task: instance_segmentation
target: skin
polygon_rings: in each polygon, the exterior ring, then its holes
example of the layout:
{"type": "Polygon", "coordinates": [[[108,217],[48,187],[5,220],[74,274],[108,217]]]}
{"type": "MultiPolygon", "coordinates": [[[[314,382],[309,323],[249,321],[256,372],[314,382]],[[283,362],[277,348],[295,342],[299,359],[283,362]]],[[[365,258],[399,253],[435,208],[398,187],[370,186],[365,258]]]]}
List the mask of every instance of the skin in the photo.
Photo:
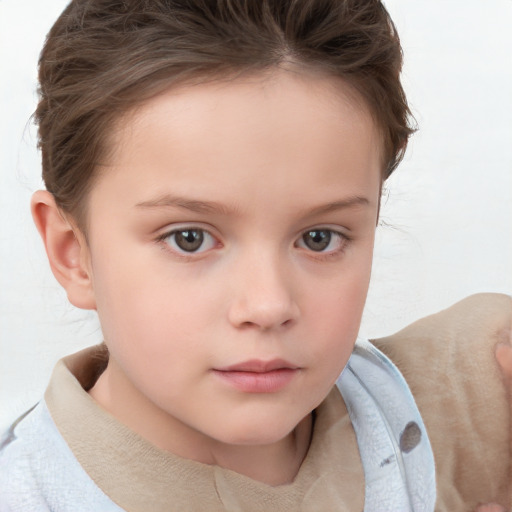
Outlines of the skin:
{"type": "Polygon", "coordinates": [[[97,310],[110,356],[109,365],[89,393],[102,407],[158,447],[196,461],[223,466],[272,485],[292,482],[308,449],[312,430],[311,411],[324,400],[348,359],[356,339],[369,283],[382,173],[381,139],[370,115],[347,86],[335,79],[278,70],[264,75],[170,90],[125,117],[114,132],[112,150],[88,199],[88,243],[70,220],[56,214],[50,197],[43,192],[33,198],[34,217],[44,237],[57,239],[47,246],[54,273],[66,289],[72,304],[97,310]],[[216,371],[248,360],[270,361],[278,358],[288,361],[296,369],[287,385],[272,392],[249,392],[238,389],[216,371]],[[170,232],[186,228],[203,230],[205,242],[197,252],[183,252],[170,232]],[[317,250],[307,246],[302,235],[315,228],[332,237],[327,247],[317,250]],[[48,226],[62,222],[56,236],[48,226]]]}
{"type": "Polygon", "coordinates": [[[494,503],[488,503],[490,504],[481,505],[477,507],[476,512],[506,512],[506,509],[502,506],[498,504],[494,503]]]}
{"type": "MultiPolygon", "coordinates": [[[[271,74],[168,91],[122,119],[113,134],[111,157],[105,163],[88,199],[88,242],[72,221],[60,212],[49,192],[37,191],[32,200],[33,217],[44,239],[52,270],[75,306],[97,310],[110,354],[109,365],[89,393],[102,407],[158,447],[199,462],[217,464],[274,486],[293,481],[308,449],[312,430],[311,412],[325,398],[345,364],[355,341],[368,288],[381,182],[380,137],[369,113],[346,85],[333,79],[278,70],[271,74]],[[252,359],[266,361],[283,358],[298,368],[289,383],[275,392],[243,392],[221,378],[215,370],[252,359]],[[177,245],[176,231],[187,229],[203,230],[206,242],[195,252],[186,252],[177,245]],[[315,228],[332,231],[333,236],[326,250],[311,250],[302,235],[315,228]]],[[[512,348],[504,343],[496,351],[505,375],[512,376],[512,348]]]]}
{"type": "MultiPolygon", "coordinates": [[[[501,341],[496,348],[496,358],[505,381],[505,384],[509,391],[509,397],[512,392],[512,331],[500,333],[502,341],[501,341]]],[[[491,504],[482,505],[477,508],[477,512],[506,512],[505,507],[495,503],[489,503],[491,504]]],[[[512,418],[512,401],[510,401],[511,413],[512,418]]],[[[512,431],[511,433],[511,440],[512,438],[512,431]]],[[[512,452],[512,445],[511,447],[511,454],[512,452]]]]}
{"type": "Polygon", "coordinates": [[[502,342],[497,345],[496,352],[496,358],[506,381],[510,385],[512,382],[512,332],[503,332],[501,338],[502,336],[502,342]]]}

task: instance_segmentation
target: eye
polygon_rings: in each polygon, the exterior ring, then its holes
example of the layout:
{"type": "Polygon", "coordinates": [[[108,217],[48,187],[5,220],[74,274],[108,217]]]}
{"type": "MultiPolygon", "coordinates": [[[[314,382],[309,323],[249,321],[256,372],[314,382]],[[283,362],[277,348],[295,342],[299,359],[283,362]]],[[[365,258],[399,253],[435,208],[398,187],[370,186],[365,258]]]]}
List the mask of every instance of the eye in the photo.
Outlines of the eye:
{"type": "Polygon", "coordinates": [[[302,234],[301,238],[297,241],[297,246],[303,248],[316,252],[336,252],[342,248],[347,240],[347,238],[340,233],[329,229],[311,229],[302,234]]]}
{"type": "Polygon", "coordinates": [[[201,253],[207,251],[215,246],[215,240],[212,235],[203,229],[193,228],[185,228],[181,229],[175,230],[162,236],[161,239],[165,242],[174,250],[181,253],[201,253]]]}

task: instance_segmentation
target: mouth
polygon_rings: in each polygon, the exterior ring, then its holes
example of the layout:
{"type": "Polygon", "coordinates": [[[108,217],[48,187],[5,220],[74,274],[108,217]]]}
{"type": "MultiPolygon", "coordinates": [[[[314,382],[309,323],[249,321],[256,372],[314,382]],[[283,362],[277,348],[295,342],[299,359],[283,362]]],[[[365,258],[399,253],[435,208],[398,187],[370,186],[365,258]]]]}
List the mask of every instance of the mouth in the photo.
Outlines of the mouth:
{"type": "Polygon", "coordinates": [[[283,369],[298,369],[297,366],[283,359],[275,359],[267,361],[259,360],[254,359],[222,368],[217,369],[218,371],[237,372],[265,373],[283,369]]]}
{"type": "Polygon", "coordinates": [[[235,388],[240,391],[248,393],[273,393],[281,390],[287,386],[294,378],[300,372],[301,368],[286,361],[281,359],[275,359],[270,361],[252,360],[221,368],[213,369],[213,373],[225,383],[235,388]]]}

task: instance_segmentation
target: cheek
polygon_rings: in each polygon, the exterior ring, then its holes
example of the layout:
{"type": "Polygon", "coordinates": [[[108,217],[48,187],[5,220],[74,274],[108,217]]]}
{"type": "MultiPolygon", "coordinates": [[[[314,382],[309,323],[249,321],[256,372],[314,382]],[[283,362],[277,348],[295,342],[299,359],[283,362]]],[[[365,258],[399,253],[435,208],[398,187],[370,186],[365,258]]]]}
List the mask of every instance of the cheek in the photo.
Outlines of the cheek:
{"type": "Polygon", "coordinates": [[[160,259],[153,254],[151,259],[133,250],[128,258],[98,258],[99,265],[95,267],[95,292],[97,296],[97,307],[104,338],[112,354],[129,374],[142,378],[147,371],[158,380],[167,381],[170,377],[169,366],[173,367],[173,374],[179,373],[185,367],[184,362],[191,361],[202,353],[206,361],[209,353],[208,337],[197,335],[209,331],[219,316],[219,301],[209,296],[205,289],[204,280],[185,275],[181,267],[173,270],[169,263],[160,265],[160,259]],[[181,361],[181,365],[174,365],[174,361],[181,361]]]}
{"type": "Polygon", "coordinates": [[[125,243],[112,245],[128,246],[126,251],[116,251],[116,247],[97,252],[93,261],[93,285],[98,305],[98,314],[107,322],[113,321],[121,325],[130,324],[136,329],[141,319],[144,325],[150,328],[156,324],[170,319],[170,311],[178,311],[181,316],[184,312],[184,305],[188,303],[187,291],[183,286],[178,272],[170,273],[171,265],[165,263],[165,258],[161,257],[158,250],[152,247],[142,250],[135,246],[125,243]]]}
{"type": "Polygon", "coordinates": [[[168,319],[169,299],[163,295],[164,287],[156,282],[152,274],[150,265],[140,264],[133,251],[129,257],[117,254],[112,254],[108,257],[98,255],[94,269],[94,278],[93,282],[98,314],[105,340],[112,351],[116,345],[123,346],[125,350],[137,351],[137,339],[155,340],[155,333],[161,325],[163,319],[168,319]]]}
{"type": "Polygon", "coordinates": [[[113,358],[129,381],[145,395],[152,396],[156,403],[163,402],[183,390],[175,389],[173,383],[188,379],[186,369],[193,365],[199,369],[208,360],[207,347],[200,346],[201,340],[195,334],[198,328],[197,322],[198,310],[193,310],[186,305],[197,304],[161,279],[157,279],[143,266],[138,267],[136,275],[127,279],[123,268],[104,268],[97,276],[106,277],[98,285],[98,313],[105,341],[113,358]],[[203,354],[205,358],[198,360],[198,354],[203,354]]]}
{"type": "Polygon", "coordinates": [[[310,297],[310,314],[316,335],[317,343],[313,345],[314,355],[322,371],[336,379],[349,357],[358,334],[367,294],[371,269],[371,257],[364,261],[364,257],[359,260],[359,264],[344,272],[317,293],[310,297]]]}
{"type": "Polygon", "coordinates": [[[332,274],[329,279],[322,282],[322,286],[314,286],[314,291],[309,297],[310,307],[315,310],[316,314],[322,316],[326,325],[349,328],[354,325],[359,325],[368,290],[371,272],[372,256],[372,248],[368,247],[366,251],[358,251],[351,254],[345,265],[332,274]]]}

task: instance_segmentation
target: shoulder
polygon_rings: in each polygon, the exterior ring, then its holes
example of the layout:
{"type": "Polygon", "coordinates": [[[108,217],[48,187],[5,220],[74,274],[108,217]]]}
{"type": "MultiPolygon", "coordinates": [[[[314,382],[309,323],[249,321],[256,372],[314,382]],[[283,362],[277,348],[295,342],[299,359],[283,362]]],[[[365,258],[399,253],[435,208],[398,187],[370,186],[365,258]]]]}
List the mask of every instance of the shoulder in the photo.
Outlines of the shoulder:
{"type": "Polygon", "coordinates": [[[403,374],[420,406],[427,404],[438,407],[442,406],[445,400],[452,406],[454,400],[468,399],[473,406],[479,403],[485,404],[487,410],[504,405],[496,397],[505,398],[505,389],[494,353],[497,344],[507,339],[512,323],[512,297],[502,294],[483,293],[470,296],[448,308],[429,316],[422,318],[393,335],[371,341],[393,361],[403,374]],[[435,398],[431,393],[434,389],[440,392],[435,398]]]}
{"type": "Polygon", "coordinates": [[[503,415],[503,402],[506,393],[494,353],[496,345],[505,339],[511,327],[512,317],[512,299],[509,295],[495,294],[478,294],[473,295],[438,313],[422,318],[393,335],[372,341],[377,347],[393,360],[405,377],[414,395],[423,414],[428,413],[433,409],[440,411],[444,407],[449,407],[453,416],[459,408],[467,414],[476,411],[475,407],[485,406],[485,411],[503,415]]]}
{"type": "Polygon", "coordinates": [[[416,388],[416,380],[420,386],[425,384],[425,379],[432,379],[437,375],[441,376],[445,382],[454,385],[463,380],[466,384],[468,372],[490,372],[493,377],[499,377],[499,370],[494,358],[494,347],[505,338],[505,332],[510,331],[512,319],[512,297],[503,294],[481,293],[466,298],[446,309],[418,320],[395,334],[371,342],[392,359],[402,372],[412,388],[416,388]]]}
{"type": "Polygon", "coordinates": [[[40,403],[21,416],[0,438],[0,509],[9,511],[28,510],[39,510],[44,511],[49,509],[38,490],[37,468],[43,461],[39,460],[41,455],[40,447],[44,445],[46,426],[42,412],[43,407],[40,403]]]}
{"type": "Polygon", "coordinates": [[[376,346],[392,359],[407,380],[422,415],[430,437],[436,461],[440,499],[445,503],[439,510],[470,508],[480,501],[506,499],[509,460],[503,454],[508,453],[510,440],[510,408],[506,390],[494,354],[496,345],[505,339],[505,332],[510,331],[512,319],[512,297],[500,294],[478,294],[469,297],[442,311],[419,320],[394,335],[372,341],[376,346]]]}
{"type": "Polygon", "coordinates": [[[2,437],[0,447],[0,511],[5,512],[25,512],[30,510],[59,512],[101,510],[107,512],[118,512],[122,510],[111,502],[89,477],[81,467],[58,431],[43,400],[19,419],[2,437]]]}
{"type": "Polygon", "coordinates": [[[373,343],[387,354],[394,355],[400,358],[408,355],[409,350],[424,352],[431,350],[433,344],[447,349],[447,344],[453,344],[457,347],[472,345],[480,346],[485,341],[498,342],[503,332],[511,327],[512,311],[512,297],[504,294],[486,293],[481,293],[470,296],[439,312],[420,319],[393,335],[374,340],[373,343]],[[417,340],[428,341],[428,346],[418,344],[417,340]]]}

